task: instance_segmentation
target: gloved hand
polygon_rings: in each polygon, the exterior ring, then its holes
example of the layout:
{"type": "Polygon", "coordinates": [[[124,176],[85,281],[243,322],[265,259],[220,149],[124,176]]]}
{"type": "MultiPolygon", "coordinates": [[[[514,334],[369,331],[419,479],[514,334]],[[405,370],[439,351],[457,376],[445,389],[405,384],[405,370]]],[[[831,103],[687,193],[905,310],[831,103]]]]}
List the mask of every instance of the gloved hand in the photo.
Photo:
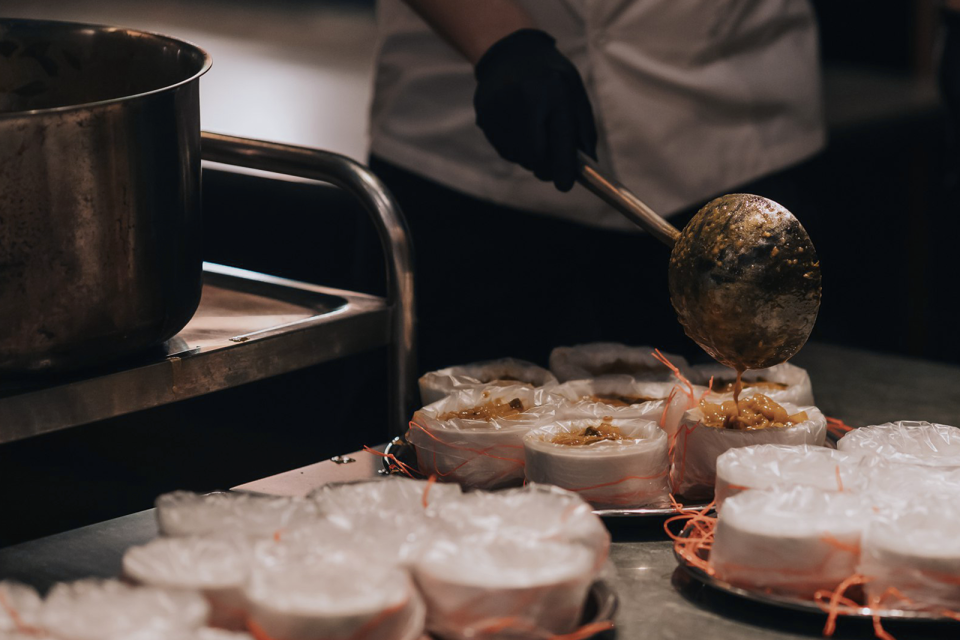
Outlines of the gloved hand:
{"type": "Polygon", "coordinates": [[[555,46],[555,40],[545,32],[533,29],[521,29],[503,38],[490,47],[476,64],[475,73],[478,83],[474,98],[477,123],[501,157],[532,171],[539,180],[552,181],[561,192],[572,189],[577,173],[576,149],[580,149],[596,158],[597,134],[590,103],[580,75],[576,68],[555,46]]]}

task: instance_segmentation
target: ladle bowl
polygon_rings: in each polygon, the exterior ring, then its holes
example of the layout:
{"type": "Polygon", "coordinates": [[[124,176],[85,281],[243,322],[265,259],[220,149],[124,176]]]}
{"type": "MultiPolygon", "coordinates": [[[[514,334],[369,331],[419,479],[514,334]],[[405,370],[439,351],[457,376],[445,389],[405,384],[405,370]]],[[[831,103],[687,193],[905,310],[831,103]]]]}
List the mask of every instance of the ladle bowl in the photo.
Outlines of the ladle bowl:
{"type": "Polygon", "coordinates": [[[821,299],[821,277],[818,258],[810,238],[798,220],[786,208],[767,198],[749,194],[728,194],[706,204],[680,232],[618,182],[602,174],[593,161],[581,153],[580,183],[672,249],[668,273],[671,302],[686,333],[717,361],[738,370],[766,368],[790,359],[807,341],[815,323],[821,299]]]}

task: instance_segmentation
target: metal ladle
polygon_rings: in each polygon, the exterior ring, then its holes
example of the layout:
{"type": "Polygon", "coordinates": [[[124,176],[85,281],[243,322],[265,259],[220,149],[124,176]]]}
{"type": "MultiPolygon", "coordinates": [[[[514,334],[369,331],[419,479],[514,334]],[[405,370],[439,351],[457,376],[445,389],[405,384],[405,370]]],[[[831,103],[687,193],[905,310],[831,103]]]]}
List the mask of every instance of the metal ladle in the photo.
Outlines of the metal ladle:
{"type": "Polygon", "coordinates": [[[680,232],[617,181],[603,174],[592,159],[580,152],[579,182],[651,235],[672,248],[668,272],[671,302],[686,333],[716,360],[739,371],[769,367],[788,360],[805,344],[815,323],[821,300],[821,274],[815,248],[801,224],[787,209],[767,198],[746,194],[727,194],[706,204],[680,232]]]}

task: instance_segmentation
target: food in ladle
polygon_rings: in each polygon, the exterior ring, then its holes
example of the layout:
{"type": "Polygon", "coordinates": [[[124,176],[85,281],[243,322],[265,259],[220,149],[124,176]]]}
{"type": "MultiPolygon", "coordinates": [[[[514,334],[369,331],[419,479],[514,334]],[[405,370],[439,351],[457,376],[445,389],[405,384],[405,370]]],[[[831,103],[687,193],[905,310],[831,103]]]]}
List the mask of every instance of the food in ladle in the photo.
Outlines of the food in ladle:
{"type": "Polygon", "coordinates": [[[701,400],[700,409],[703,415],[700,423],[706,427],[740,430],[756,430],[770,428],[781,428],[802,422],[808,419],[806,412],[802,411],[791,415],[780,405],[764,395],[758,394],[742,401],[729,400],[718,404],[701,400]]]}
{"type": "Polygon", "coordinates": [[[598,442],[607,441],[619,441],[623,439],[623,435],[620,429],[607,422],[601,422],[601,424],[588,426],[581,430],[574,432],[562,432],[555,435],[551,441],[555,444],[574,446],[590,445],[598,442]]]}
{"type": "Polygon", "coordinates": [[[497,399],[467,409],[450,411],[439,416],[438,420],[448,420],[455,419],[489,421],[496,418],[510,419],[524,412],[525,408],[522,401],[517,397],[507,402],[497,399]]]}

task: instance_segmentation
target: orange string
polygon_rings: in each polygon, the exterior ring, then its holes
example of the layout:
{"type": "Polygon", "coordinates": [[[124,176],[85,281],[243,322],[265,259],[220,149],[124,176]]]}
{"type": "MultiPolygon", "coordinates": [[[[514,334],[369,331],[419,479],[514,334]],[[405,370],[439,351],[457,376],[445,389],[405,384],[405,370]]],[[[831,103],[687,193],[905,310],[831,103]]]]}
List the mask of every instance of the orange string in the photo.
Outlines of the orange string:
{"type": "Polygon", "coordinates": [[[400,460],[393,454],[384,453],[365,445],[363,448],[364,451],[388,460],[390,463],[390,471],[398,471],[411,478],[415,478],[414,474],[417,470],[400,460]]]}
{"type": "Polygon", "coordinates": [[[682,390],[692,402],[695,400],[694,388],[692,384],[680,371],[677,367],[670,362],[657,348],[651,355],[656,359],[667,367],[687,388],[687,390],[682,390]]]}
{"type": "Polygon", "coordinates": [[[844,487],[840,470],[840,466],[836,464],[835,470],[838,489],[840,492],[844,492],[844,487]]]}
{"type": "Polygon", "coordinates": [[[18,632],[28,635],[35,635],[39,636],[45,633],[43,629],[30,625],[24,621],[17,610],[12,606],[7,597],[4,589],[0,589],[0,605],[10,618],[18,632]]]}
{"type": "Polygon", "coordinates": [[[427,480],[427,484],[424,490],[422,497],[422,505],[425,510],[428,506],[428,496],[432,486],[436,483],[437,479],[436,475],[431,475],[427,480]]]}
{"type": "Polygon", "coordinates": [[[844,594],[850,587],[867,583],[871,579],[859,574],[854,574],[844,580],[831,592],[817,591],[814,596],[816,600],[818,594],[830,593],[829,604],[825,607],[818,599],[816,603],[828,613],[828,617],[823,632],[824,637],[831,637],[835,631],[836,627],[836,621],[840,613],[840,608],[841,598],[850,603],[849,599],[844,598],[844,594]]]}

